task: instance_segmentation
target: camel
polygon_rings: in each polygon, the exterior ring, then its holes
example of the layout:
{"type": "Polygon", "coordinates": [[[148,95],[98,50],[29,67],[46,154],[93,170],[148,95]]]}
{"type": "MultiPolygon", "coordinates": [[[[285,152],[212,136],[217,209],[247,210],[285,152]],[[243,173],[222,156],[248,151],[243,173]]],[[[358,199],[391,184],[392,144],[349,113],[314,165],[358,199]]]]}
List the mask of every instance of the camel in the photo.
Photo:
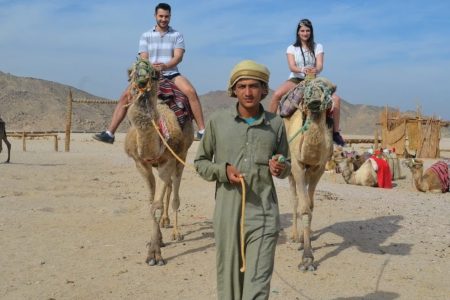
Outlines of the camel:
{"type": "MultiPolygon", "coordinates": [[[[378,176],[377,172],[379,167],[375,161],[371,157],[373,152],[365,152],[360,155],[354,151],[348,152],[343,151],[340,156],[338,152],[333,155],[334,161],[338,164],[338,168],[342,174],[346,183],[356,185],[374,187],[378,187],[378,176]]],[[[384,159],[389,167],[389,171],[391,175],[391,180],[403,179],[406,177],[401,174],[400,162],[395,153],[384,152],[380,152],[377,156],[384,159]]]]}
{"type": "Polygon", "coordinates": [[[363,186],[376,187],[378,186],[378,180],[376,171],[370,159],[367,159],[360,167],[355,170],[355,159],[357,162],[359,158],[353,157],[349,158],[342,158],[339,162],[339,167],[341,172],[344,179],[347,184],[359,185],[363,186]]]}
{"type": "Polygon", "coordinates": [[[441,161],[436,163],[424,172],[423,161],[418,159],[411,158],[403,161],[403,164],[411,170],[414,184],[417,190],[422,192],[439,193],[443,193],[448,191],[448,162],[441,161]],[[445,180],[443,181],[440,179],[438,174],[433,170],[433,166],[438,166],[438,164],[442,165],[444,168],[442,173],[447,176],[447,181],[445,187],[445,180]]]}
{"type": "Polygon", "coordinates": [[[339,173],[340,172],[339,167],[339,162],[343,160],[345,158],[351,158],[351,162],[353,166],[353,170],[358,170],[368,157],[365,153],[361,155],[360,155],[354,151],[348,152],[343,150],[342,146],[337,146],[333,151],[332,157],[330,159],[326,164],[325,168],[325,172],[335,173],[339,173]]]}
{"type": "Polygon", "coordinates": [[[316,78],[299,84],[305,84],[304,99],[299,107],[292,116],[284,119],[288,138],[290,143],[290,154],[292,162],[291,174],[289,177],[291,196],[293,208],[293,221],[291,239],[296,242],[300,242],[300,249],[303,249],[302,261],[299,265],[300,270],[304,270],[315,271],[313,251],[311,245],[311,224],[314,205],[314,195],[316,187],[325,170],[325,166],[331,157],[333,152],[332,127],[327,120],[327,110],[331,105],[331,96],[336,88],[330,81],[324,78],[316,78]],[[300,239],[297,225],[299,201],[300,203],[300,218],[303,225],[303,230],[300,239]]]}
{"type": "Polygon", "coordinates": [[[11,145],[7,138],[6,128],[5,123],[0,116],[0,154],[2,151],[2,140],[4,141],[7,147],[8,151],[7,159],[5,162],[5,163],[9,163],[10,161],[10,157],[11,145]]]}
{"type": "Polygon", "coordinates": [[[184,165],[178,161],[165,145],[152,122],[158,123],[161,119],[165,122],[169,138],[167,144],[181,160],[185,161],[189,147],[193,143],[194,131],[191,119],[187,121],[182,129],[175,114],[166,104],[161,103],[158,98],[158,84],[159,72],[153,69],[150,63],[144,60],[138,60],[129,73],[133,94],[132,103],[128,109],[127,116],[130,121],[131,125],[125,139],[125,152],[134,159],[137,169],[144,178],[150,191],[150,198],[151,234],[146,262],[151,266],[156,265],[164,265],[165,262],[161,254],[161,248],[164,244],[160,227],[168,227],[170,223],[168,208],[171,194],[173,191],[172,204],[172,209],[175,214],[175,219],[171,236],[173,240],[182,240],[183,236],[178,227],[178,211],[180,204],[179,191],[184,165]],[[153,168],[155,169],[160,180],[161,187],[156,198],[156,183],[153,168]]]}

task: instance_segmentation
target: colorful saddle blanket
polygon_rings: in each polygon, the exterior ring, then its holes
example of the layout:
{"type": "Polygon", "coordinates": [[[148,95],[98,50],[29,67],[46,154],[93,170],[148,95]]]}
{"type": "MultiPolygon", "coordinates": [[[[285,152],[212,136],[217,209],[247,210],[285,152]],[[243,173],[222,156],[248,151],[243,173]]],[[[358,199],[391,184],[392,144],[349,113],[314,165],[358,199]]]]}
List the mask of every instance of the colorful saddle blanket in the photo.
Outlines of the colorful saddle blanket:
{"type": "Polygon", "coordinates": [[[378,187],[382,188],[391,189],[392,187],[392,175],[390,170],[389,165],[386,160],[385,160],[374,155],[369,158],[376,163],[376,167],[375,169],[377,173],[377,175],[378,187]]]}
{"type": "Polygon", "coordinates": [[[182,129],[186,122],[192,120],[193,118],[192,110],[191,109],[188,98],[184,95],[172,81],[163,77],[162,76],[159,80],[158,98],[162,100],[162,102],[168,105],[175,114],[182,129]]]}
{"type": "Polygon", "coordinates": [[[444,193],[448,191],[449,191],[449,180],[450,182],[449,175],[449,166],[447,162],[443,161],[439,161],[435,163],[429,168],[434,172],[435,172],[439,178],[442,184],[442,192],[444,193]]]}

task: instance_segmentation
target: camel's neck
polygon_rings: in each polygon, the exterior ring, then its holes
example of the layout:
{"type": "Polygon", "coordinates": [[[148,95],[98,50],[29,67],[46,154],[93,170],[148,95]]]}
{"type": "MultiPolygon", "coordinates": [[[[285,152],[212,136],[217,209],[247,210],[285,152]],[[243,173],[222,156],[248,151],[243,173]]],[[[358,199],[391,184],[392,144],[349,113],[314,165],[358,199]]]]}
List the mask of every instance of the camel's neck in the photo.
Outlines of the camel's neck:
{"type": "Polygon", "coordinates": [[[313,113],[309,111],[307,117],[310,121],[313,124],[317,126],[321,126],[325,125],[326,117],[326,111],[321,112],[317,113],[313,113]]]}
{"type": "Polygon", "coordinates": [[[412,172],[414,183],[417,189],[421,191],[425,191],[428,190],[428,185],[426,181],[424,180],[423,179],[423,168],[419,168],[419,169],[414,168],[413,170],[412,168],[412,172]]]}
{"type": "Polygon", "coordinates": [[[128,110],[128,116],[132,125],[136,129],[137,135],[138,154],[142,159],[151,160],[158,158],[161,154],[164,148],[156,128],[155,125],[158,126],[159,114],[157,110],[157,90],[158,88],[157,83],[153,82],[151,89],[143,94],[136,94],[132,105],[128,110]]]}
{"type": "Polygon", "coordinates": [[[355,184],[355,175],[353,171],[352,171],[348,165],[349,164],[342,164],[341,167],[341,172],[345,182],[349,184],[355,184]]]}

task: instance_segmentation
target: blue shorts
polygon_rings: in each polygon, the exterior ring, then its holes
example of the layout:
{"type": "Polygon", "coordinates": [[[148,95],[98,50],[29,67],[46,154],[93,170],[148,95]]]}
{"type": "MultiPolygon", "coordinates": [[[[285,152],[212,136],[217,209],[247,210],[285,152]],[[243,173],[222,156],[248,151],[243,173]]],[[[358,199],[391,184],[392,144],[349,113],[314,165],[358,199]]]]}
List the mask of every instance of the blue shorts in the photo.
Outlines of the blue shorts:
{"type": "Polygon", "coordinates": [[[175,74],[167,75],[163,75],[164,78],[171,80],[176,77],[182,75],[179,73],[173,73],[175,74]]]}

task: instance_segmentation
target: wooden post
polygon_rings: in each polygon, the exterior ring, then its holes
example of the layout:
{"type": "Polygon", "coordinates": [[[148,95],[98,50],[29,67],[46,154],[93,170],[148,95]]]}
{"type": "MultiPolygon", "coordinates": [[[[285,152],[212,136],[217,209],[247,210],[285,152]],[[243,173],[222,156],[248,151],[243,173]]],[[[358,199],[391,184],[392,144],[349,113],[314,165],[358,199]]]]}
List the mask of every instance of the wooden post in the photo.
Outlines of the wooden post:
{"type": "Polygon", "coordinates": [[[23,150],[25,153],[26,151],[26,144],[25,131],[23,131],[22,136],[23,150]]]}
{"type": "Polygon", "coordinates": [[[379,149],[379,141],[378,143],[379,139],[378,128],[377,126],[375,130],[374,140],[374,144],[373,149],[379,149]]]}
{"type": "Polygon", "coordinates": [[[58,148],[58,136],[56,133],[54,136],[54,148],[57,153],[59,149],[58,148]]]}
{"type": "Polygon", "coordinates": [[[69,152],[70,150],[70,135],[71,131],[72,115],[72,100],[73,102],[72,93],[70,89],[69,92],[67,103],[66,121],[65,136],[65,152],[69,152]]]}

